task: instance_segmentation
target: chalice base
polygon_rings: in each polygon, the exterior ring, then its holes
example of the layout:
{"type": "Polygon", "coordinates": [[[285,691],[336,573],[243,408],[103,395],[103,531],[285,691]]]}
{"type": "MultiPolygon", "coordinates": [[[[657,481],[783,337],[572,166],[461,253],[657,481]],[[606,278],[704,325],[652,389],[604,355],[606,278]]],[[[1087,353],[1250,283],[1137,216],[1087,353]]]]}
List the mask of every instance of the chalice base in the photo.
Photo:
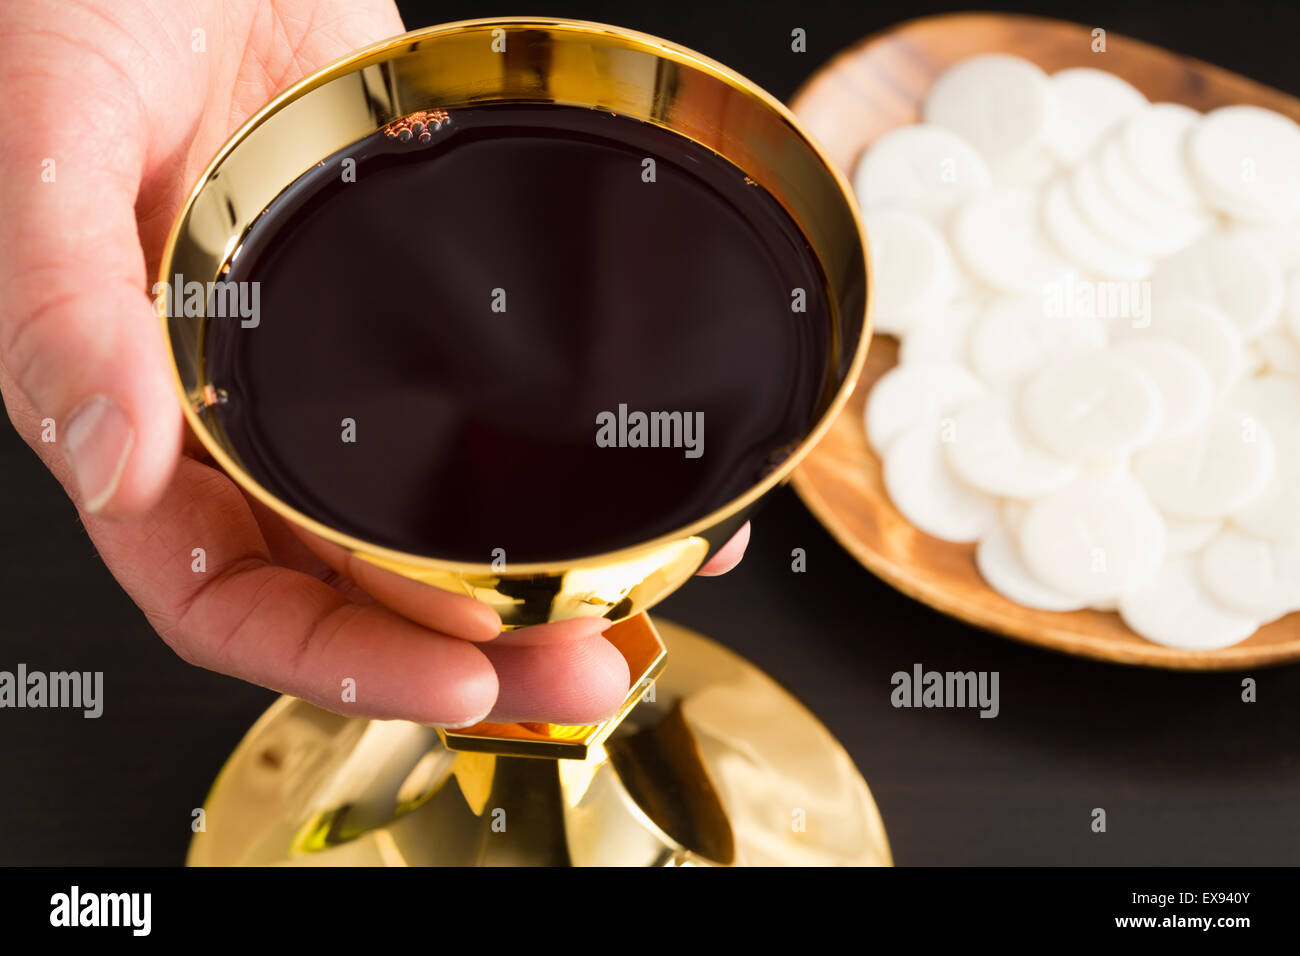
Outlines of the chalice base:
{"type": "Polygon", "coordinates": [[[253,865],[347,866],[501,865],[890,865],[891,859],[883,824],[867,785],[842,747],[811,713],[767,675],[728,649],[680,626],[656,618],[655,625],[668,649],[668,665],[652,692],[586,760],[515,757],[449,750],[432,729],[412,723],[342,717],[287,696],[274,703],[245,736],[218,776],[205,805],[206,830],[193,837],[186,862],[192,866],[253,865]]]}

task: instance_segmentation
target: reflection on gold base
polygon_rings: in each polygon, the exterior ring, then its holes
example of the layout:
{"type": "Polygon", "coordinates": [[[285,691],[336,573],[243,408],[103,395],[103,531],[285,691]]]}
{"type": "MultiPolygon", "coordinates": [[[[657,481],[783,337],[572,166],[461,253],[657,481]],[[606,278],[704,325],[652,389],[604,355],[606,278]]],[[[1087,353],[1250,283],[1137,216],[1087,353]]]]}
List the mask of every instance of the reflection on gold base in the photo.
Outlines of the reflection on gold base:
{"type": "Polygon", "coordinates": [[[343,718],[293,698],[280,698],[249,731],[220,774],[205,805],[206,831],[195,835],[188,854],[188,865],[890,865],[891,858],[882,822],[868,788],[845,752],[815,717],[766,675],[726,648],[671,623],[655,620],[668,650],[668,667],[648,698],[584,761],[449,751],[433,730],[412,723],[343,718]]]}

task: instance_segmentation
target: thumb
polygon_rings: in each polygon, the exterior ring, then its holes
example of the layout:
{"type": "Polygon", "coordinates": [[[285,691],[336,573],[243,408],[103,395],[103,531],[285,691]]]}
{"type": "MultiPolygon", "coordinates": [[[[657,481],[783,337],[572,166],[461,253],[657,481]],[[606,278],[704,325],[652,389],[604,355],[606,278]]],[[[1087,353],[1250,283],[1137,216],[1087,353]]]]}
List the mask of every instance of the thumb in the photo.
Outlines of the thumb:
{"type": "Polygon", "coordinates": [[[181,419],[163,333],[146,291],[145,261],[133,212],[146,150],[139,107],[129,93],[115,98],[108,84],[88,95],[86,75],[73,81],[53,79],[47,74],[24,80],[15,92],[17,107],[0,119],[0,140],[8,144],[0,159],[0,360],[39,414],[45,441],[51,432],[70,468],[72,492],[86,511],[123,515],[145,511],[163,494],[180,451],[181,419]],[[76,104],[76,124],[70,122],[67,104],[76,104]]]}

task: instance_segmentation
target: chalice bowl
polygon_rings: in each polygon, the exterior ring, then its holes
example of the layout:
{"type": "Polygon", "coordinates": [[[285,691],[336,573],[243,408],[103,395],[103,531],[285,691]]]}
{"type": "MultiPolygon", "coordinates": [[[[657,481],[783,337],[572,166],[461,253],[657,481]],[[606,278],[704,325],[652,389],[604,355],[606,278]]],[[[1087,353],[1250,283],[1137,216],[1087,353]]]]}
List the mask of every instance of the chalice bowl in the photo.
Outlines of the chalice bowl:
{"type": "Polygon", "coordinates": [[[847,183],[777,100],[724,66],[664,40],[603,24],[531,18],[466,21],[413,32],[362,50],[296,84],[247,122],[216,155],[179,214],[162,259],[159,282],[204,289],[161,309],[189,427],[244,493],[278,515],[329,565],[391,609],[419,623],[432,596],[448,591],[488,603],[509,629],[584,616],[615,621],[604,635],[626,659],[632,682],[620,709],[598,726],[485,722],[455,730],[345,716],[284,696],[249,731],[217,778],[189,852],[190,865],[687,865],[888,864],[890,855],[876,806],[851,760],[821,724],[774,681],[722,646],[644,612],[687,580],[742,527],[758,501],[790,474],[844,404],[867,353],[870,274],[860,222],[847,183]]]}

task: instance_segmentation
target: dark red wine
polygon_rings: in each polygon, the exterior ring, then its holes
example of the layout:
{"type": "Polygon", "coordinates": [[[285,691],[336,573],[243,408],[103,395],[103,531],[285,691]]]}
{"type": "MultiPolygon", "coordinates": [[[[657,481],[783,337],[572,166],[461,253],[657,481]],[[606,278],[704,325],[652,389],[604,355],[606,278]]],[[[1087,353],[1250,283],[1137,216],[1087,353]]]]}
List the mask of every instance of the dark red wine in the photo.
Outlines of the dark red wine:
{"type": "Polygon", "coordinates": [[[775,199],[734,165],[680,135],[632,119],[577,107],[495,105],[413,116],[333,156],[295,181],[256,221],[231,259],[227,280],[258,283],[256,323],[212,317],[204,333],[208,378],[224,399],[208,411],[249,473],[272,493],[312,518],[375,544],[435,557],[488,563],[498,547],[514,563],[601,553],[670,532],[725,505],[788,455],[825,405],[832,320],[822,272],[801,231],[775,199]]]}

